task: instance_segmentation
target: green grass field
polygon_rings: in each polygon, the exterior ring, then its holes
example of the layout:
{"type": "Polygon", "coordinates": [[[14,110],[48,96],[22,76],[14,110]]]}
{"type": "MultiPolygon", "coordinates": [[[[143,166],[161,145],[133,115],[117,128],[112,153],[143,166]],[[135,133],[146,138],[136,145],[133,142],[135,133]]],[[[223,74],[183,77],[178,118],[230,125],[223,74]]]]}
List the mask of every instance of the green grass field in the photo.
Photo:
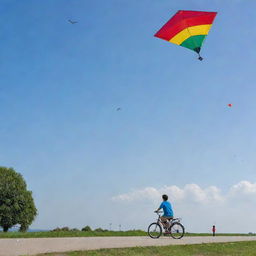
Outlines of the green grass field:
{"type": "Polygon", "coordinates": [[[105,249],[93,251],[73,252],[64,253],[44,254],[40,254],[40,256],[88,256],[256,256],[256,241],[252,241],[248,242],[222,243],[212,244],[190,245],[179,245],[159,247],[140,247],[120,249],[105,249]]]}
{"type": "MultiPolygon", "coordinates": [[[[24,233],[20,232],[11,232],[3,233],[5,232],[0,232],[0,239],[3,238],[37,238],[58,237],[84,237],[105,236],[147,236],[147,232],[141,231],[136,231],[130,230],[132,231],[112,231],[98,232],[92,231],[88,232],[78,231],[67,231],[53,232],[49,231],[43,232],[28,232],[24,233]]],[[[186,233],[185,236],[211,236],[211,234],[209,233],[186,233]]],[[[234,234],[228,233],[230,234],[215,234],[218,236],[248,236],[248,234],[237,234],[239,233],[234,234]]]]}
{"type": "Polygon", "coordinates": [[[58,237],[85,237],[104,236],[143,236],[147,235],[147,233],[142,231],[113,231],[99,232],[91,231],[87,232],[79,231],[65,231],[55,232],[47,231],[45,232],[28,232],[24,233],[20,232],[11,232],[3,233],[5,232],[0,232],[0,239],[3,238],[37,238],[58,237]]]}
{"type": "MultiPolygon", "coordinates": [[[[24,233],[20,232],[11,232],[3,233],[5,232],[0,232],[0,239],[3,238],[37,238],[58,237],[84,237],[105,236],[147,236],[147,232],[141,231],[136,231],[130,230],[132,231],[114,231],[98,232],[92,231],[88,232],[78,231],[67,231],[53,232],[49,231],[43,232],[28,232],[24,233]]],[[[209,233],[186,233],[185,236],[211,236],[211,234],[209,233]]],[[[220,235],[229,236],[246,236],[249,234],[234,234],[228,233],[230,234],[217,234],[217,236],[222,236],[220,235]]]]}

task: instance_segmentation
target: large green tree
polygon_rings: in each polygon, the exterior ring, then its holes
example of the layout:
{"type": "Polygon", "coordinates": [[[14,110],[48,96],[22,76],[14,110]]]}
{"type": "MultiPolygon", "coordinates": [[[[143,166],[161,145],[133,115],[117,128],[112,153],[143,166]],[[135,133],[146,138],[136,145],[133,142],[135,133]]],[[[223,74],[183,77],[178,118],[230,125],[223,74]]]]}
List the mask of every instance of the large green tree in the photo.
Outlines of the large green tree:
{"type": "Polygon", "coordinates": [[[17,173],[13,168],[0,167],[0,225],[6,233],[8,229],[18,224],[20,225],[20,231],[26,231],[35,218],[37,214],[37,209],[36,209],[32,195],[32,192],[27,190],[26,183],[21,174],[17,173]]]}

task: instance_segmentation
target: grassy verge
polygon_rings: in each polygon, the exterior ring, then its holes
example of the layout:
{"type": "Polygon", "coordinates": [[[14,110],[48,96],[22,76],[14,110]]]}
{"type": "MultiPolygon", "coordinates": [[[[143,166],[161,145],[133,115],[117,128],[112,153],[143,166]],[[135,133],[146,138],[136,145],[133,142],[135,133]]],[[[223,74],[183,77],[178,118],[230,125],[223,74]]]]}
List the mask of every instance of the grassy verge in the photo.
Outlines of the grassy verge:
{"type": "Polygon", "coordinates": [[[103,256],[171,256],[233,256],[256,256],[256,241],[251,241],[249,242],[221,243],[211,244],[189,245],[178,245],[159,247],[140,247],[120,249],[105,249],[93,251],[85,251],[75,252],[48,254],[40,254],[40,256],[103,256]]]}
{"type": "MultiPolygon", "coordinates": [[[[131,230],[133,231],[112,231],[98,232],[92,231],[88,232],[78,231],[67,231],[53,232],[49,231],[43,232],[29,232],[25,233],[19,232],[11,232],[3,233],[5,232],[0,232],[0,239],[3,238],[37,238],[58,237],[85,237],[106,236],[147,236],[147,233],[143,231],[135,231],[131,230]]],[[[209,233],[186,233],[185,236],[211,236],[211,234],[209,233]]],[[[248,234],[234,234],[228,233],[230,234],[217,234],[217,236],[248,236],[248,234]]]]}
{"type": "Polygon", "coordinates": [[[109,231],[101,232],[89,231],[85,232],[81,231],[65,231],[55,232],[47,231],[45,232],[28,232],[24,233],[20,232],[11,232],[3,233],[5,232],[0,232],[0,239],[3,238],[37,238],[58,237],[86,237],[105,236],[143,236],[147,235],[147,233],[142,231],[109,231]]]}

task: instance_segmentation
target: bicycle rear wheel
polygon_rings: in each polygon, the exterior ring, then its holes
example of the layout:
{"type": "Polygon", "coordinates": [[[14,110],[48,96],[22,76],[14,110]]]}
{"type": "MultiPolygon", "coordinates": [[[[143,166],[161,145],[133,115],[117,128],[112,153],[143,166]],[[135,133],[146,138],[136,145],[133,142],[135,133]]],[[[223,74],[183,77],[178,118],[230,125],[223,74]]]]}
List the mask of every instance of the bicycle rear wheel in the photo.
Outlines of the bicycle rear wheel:
{"type": "Polygon", "coordinates": [[[170,233],[170,236],[171,234],[172,238],[177,239],[181,239],[184,235],[185,230],[183,225],[182,224],[178,222],[174,222],[169,229],[170,233]]]}
{"type": "Polygon", "coordinates": [[[148,230],[148,234],[151,238],[155,239],[160,237],[162,233],[162,226],[161,228],[160,224],[156,223],[153,223],[149,225],[148,230]]]}

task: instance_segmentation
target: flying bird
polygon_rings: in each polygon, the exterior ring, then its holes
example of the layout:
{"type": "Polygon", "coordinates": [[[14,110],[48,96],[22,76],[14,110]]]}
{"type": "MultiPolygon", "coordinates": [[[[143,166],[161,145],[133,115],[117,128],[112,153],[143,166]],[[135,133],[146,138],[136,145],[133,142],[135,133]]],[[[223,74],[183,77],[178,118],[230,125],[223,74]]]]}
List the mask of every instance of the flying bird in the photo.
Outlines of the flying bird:
{"type": "Polygon", "coordinates": [[[73,21],[69,19],[68,21],[72,24],[74,24],[79,23],[77,21],[73,21]]]}

